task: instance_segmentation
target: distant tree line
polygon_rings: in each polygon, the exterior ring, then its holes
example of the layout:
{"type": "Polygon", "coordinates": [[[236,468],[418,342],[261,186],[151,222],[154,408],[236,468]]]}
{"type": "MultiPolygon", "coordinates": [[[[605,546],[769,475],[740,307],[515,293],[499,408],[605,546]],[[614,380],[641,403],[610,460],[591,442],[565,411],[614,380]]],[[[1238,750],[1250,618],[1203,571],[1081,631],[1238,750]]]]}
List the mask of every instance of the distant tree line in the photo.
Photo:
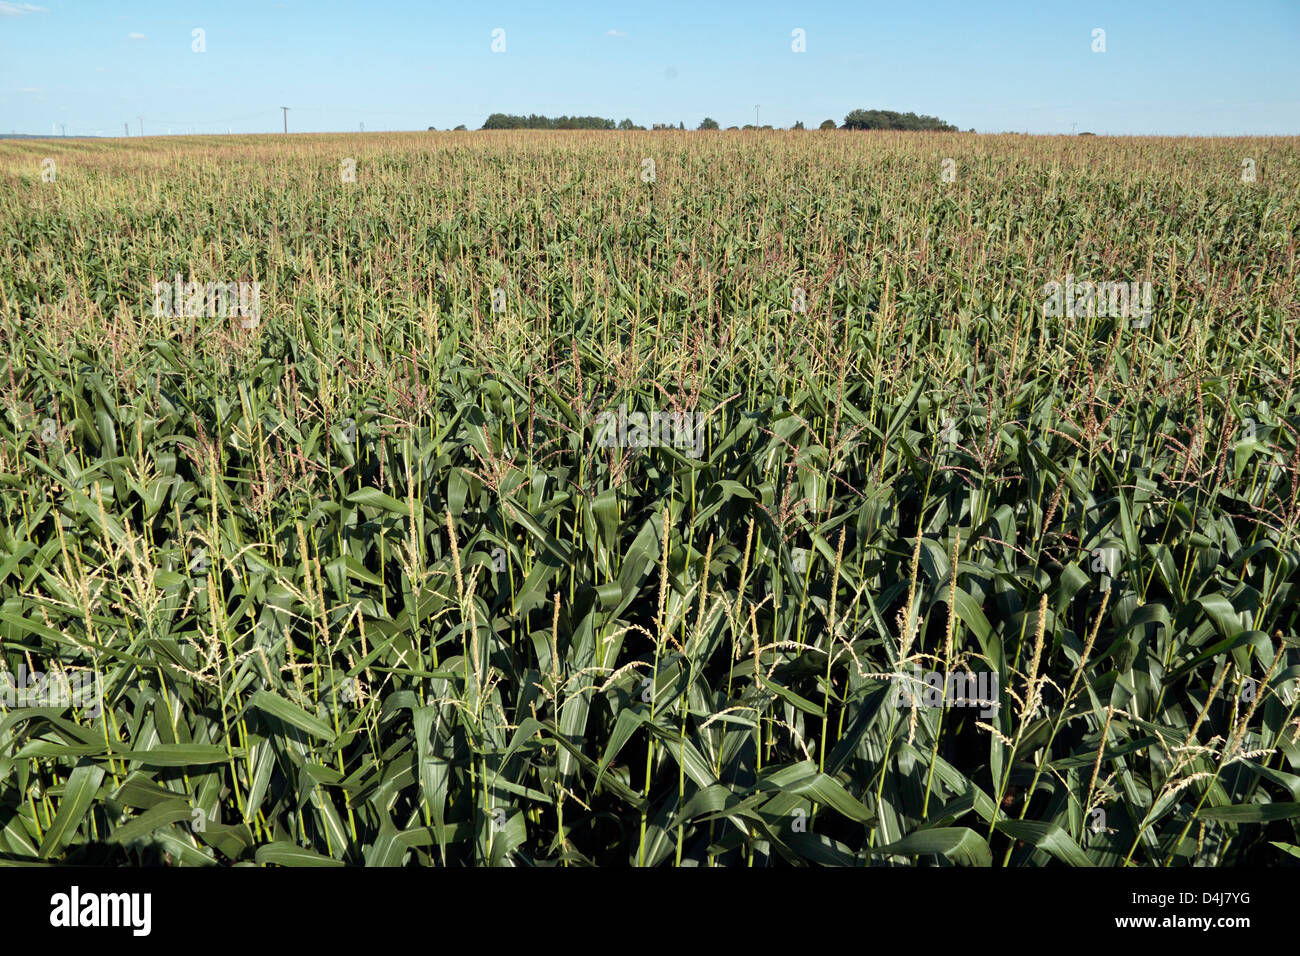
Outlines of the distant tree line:
{"type": "MultiPolygon", "coordinates": [[[[637,125],[629,118],[616,123],[612,119],[590,116],[562,116],[554,118],[533,114],[526,116],[498,113],[492,113],[480,129],[487,130],[524,129],[557,130],[643,130],[647,127],[637,125]]],[[[956,127],[932,116],[883,110],[855,109],[847,115],[840,129],[857,130],[902,130],[957,131],[956,127]]],[[[706,118],[696,129],[703,130],[716,130],[721,127],[713,118],[706,118]]],[[[684,122],[676,125],[653,123],[653,130],[674,129],[685,130],[684,122]]],[[[824,130],[837,128],[834,120],[826,119],[818,128],[824,130]]],[[[743,129],[772,129],[771,125],[759,127],[747,125],[743,129]]],[[[805,130],[803,122],[799,120],[791,129],[805,130]]]]}
{"type": "Polygon", "coordinates": [[[591,129],[604,130],[617,128],[613,120],[592,116],[562,116],[554,118],[533,114],[522,116],[500,113],[493,113],[487,119],[481,128],[485,130],[517,129],[566,130],[591,129]]]}
{"type": "MultiPolygon", "coordinates": [[[[535,114],[524,116],[500,113],[494,113],[489,116],[481,128],[485,130],[520,129],[565,130],[645,130],[646,127],[635,124],[631,119],[626,118],[616,124],[612,119],[590,116],[563,116],[552,118],[535,114]]],[[[654,123],[652,129],[657,130],[674,129],[685,130],[684,123],[680,122],[676,125],[669,123],[654,123]]]]}
{"type": "Polygon", "coordinates": [[[860,130],[913,130],[956,131],[957,127],[946,123],[936,117],[925,115],[918,115],[912,112],[902,113],[885,110],[867,110],[857,109],[847,114],[842,128],[860,130]]]}

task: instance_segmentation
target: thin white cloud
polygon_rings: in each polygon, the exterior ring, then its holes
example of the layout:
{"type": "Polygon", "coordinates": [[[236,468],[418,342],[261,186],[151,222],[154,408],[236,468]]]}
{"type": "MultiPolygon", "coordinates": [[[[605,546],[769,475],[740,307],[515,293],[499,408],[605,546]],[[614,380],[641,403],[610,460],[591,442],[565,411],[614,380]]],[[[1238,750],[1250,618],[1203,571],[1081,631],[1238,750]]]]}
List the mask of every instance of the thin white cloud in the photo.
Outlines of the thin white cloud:
{"type": "Polygon", "coordinates": [[[22,3],[4,2],[0,0],[0,16],[20,16],[32,13],[45,13],[49,10],[43,7],[27,3],[22,3]]]}
{"type": "Polygon", "coordinates": [[[607,31],[605,35],[610,36],[619,37],[623,37],[628,36],[626,32],[616,30],[611,28],[611,29],[607,31]]]}
{"type": "Polygon", "coordinates": [[[144,34],[136,32],[128,33],[128,38],[132,40],[142,40],[146,38],[144,34]]]}
{"type": "Polygon", "coordinates": [[[39,94],[43,92],[41,88],[25,87],[17,90],[18,93],[27,94],[39,94]]]}

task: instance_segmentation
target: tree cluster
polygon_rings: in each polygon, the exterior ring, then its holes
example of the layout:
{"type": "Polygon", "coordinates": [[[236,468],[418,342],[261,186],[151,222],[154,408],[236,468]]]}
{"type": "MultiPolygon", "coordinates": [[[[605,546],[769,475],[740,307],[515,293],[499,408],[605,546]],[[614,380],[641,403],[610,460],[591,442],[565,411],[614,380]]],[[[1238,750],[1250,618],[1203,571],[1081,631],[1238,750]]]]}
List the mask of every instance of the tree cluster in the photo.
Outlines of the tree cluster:
{"type": "Polygon", "coordinates": [[[956,127],[932,116],[915,114],[911,112],[903,113],[886,110],[868,110],[856,109],[848,114],[841,128],[860,130],[914,130],[957,131],[956,127]]]}
{"type": "Polygon", "coordinates": [[[518,129],[569,130],[592,129],[603,130],[616,128],[614,120],[591,116],[562,116],[554,118],[533,114],[522,116],[500,113],[494,113],[489,116],[481,128],[485,130],[518,129]]]}
{"type": "MultiPolygon", "coordinates": [[[[533,114],[526,116],[498,113],[492,113],[481,128],[485,130],[524,129],[559,130],[645,130],[644,126],[637,125],[629,118],[616,123],[612,119],[590,116],[562,116],[554,118],[533,114]]],[[[957,131],[956,127],[932,116],[883,110],[871,110],[855,109],[847,115],[840,129],[857,130],[910,130],[957,131]]],[[[719,124],[711,118],[705,118],[697,128],[701,130],[719,130],[719,124]]],[[[653,124],[653,130],[686,129],[680,121],[675,128],[672,124],[653,124]]],[[[824,130],[837,128],[833,120],[827,119],[818,128],[824,130]]],[[[772,129],[771,125],[759,127],[747,124],[744,129],[772,129]]],[[[791,128],[799,130],[806,128],[800,120],[791,128]]]]}

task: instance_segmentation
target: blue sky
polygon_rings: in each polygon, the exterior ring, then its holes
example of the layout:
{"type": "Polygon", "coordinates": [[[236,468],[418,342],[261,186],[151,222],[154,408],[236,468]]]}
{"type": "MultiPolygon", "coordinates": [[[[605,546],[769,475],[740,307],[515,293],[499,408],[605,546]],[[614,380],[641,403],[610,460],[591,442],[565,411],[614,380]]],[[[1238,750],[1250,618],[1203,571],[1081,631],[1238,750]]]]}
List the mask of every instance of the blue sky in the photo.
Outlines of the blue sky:
{"type": "Polygon", "coordinates": [[[308,0],[192,2],[53,0],[25,3],[0,0],[0,131],[122,134],[124,121],[147,134],[279,131],[287,104],[290,132],[477,127],[492,112],[595,115],[642,124],[683,122],[692,129],[707,115],[727,126],[754,122],[756,103],[762,124],[813,126],[859,107],[915,111],[983,132],[1227,135],[1300,133],[1300,0],[1099,0],[1095,2],[954,0],[826,2],[586,2],[464,3],[308,0]],[[492,52],[493,30],[505,30],[505,52],[492,52]],[[794,29],[804,30],[807,52],[792,51],[794,29]],[[193,52],[193,29],[204,29],[205,53],[193,52]],[[1092,51],[1096,28],[1105,30],[1105,52],[1092,51]]]}

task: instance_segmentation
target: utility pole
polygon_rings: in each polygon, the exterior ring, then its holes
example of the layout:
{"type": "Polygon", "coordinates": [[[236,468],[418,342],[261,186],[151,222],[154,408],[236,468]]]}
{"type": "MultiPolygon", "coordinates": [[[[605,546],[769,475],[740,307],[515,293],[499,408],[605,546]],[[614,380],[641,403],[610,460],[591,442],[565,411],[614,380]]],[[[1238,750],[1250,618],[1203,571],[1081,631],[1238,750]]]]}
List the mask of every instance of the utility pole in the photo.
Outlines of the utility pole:
{"type": "Polygon", "coordinates": [[[756,124],[755,122],[756,129],[759,125],[759,113],[760,105],[755,105],[756,117],[756,124]]]}
{"type": "Polygon", "coordinates": [[[288,107],[281,106],[283,112],[284,120],[284,132],[287,136],[287,113],[288,107]]]}
{"type": "Polygon", "coordinates": [[[66,124],[60,124],[61,136],[66,137],[66,124]]]}
{"type": "Polygon", "coordinates": [[[140,127],[140,134],[143,138],[143,118],[138,116],[140,127]]]}
{"type": "Polygon", "coordinates": [[[129,123],[124,122],[124,137],[129,137],[129,123]]]}

